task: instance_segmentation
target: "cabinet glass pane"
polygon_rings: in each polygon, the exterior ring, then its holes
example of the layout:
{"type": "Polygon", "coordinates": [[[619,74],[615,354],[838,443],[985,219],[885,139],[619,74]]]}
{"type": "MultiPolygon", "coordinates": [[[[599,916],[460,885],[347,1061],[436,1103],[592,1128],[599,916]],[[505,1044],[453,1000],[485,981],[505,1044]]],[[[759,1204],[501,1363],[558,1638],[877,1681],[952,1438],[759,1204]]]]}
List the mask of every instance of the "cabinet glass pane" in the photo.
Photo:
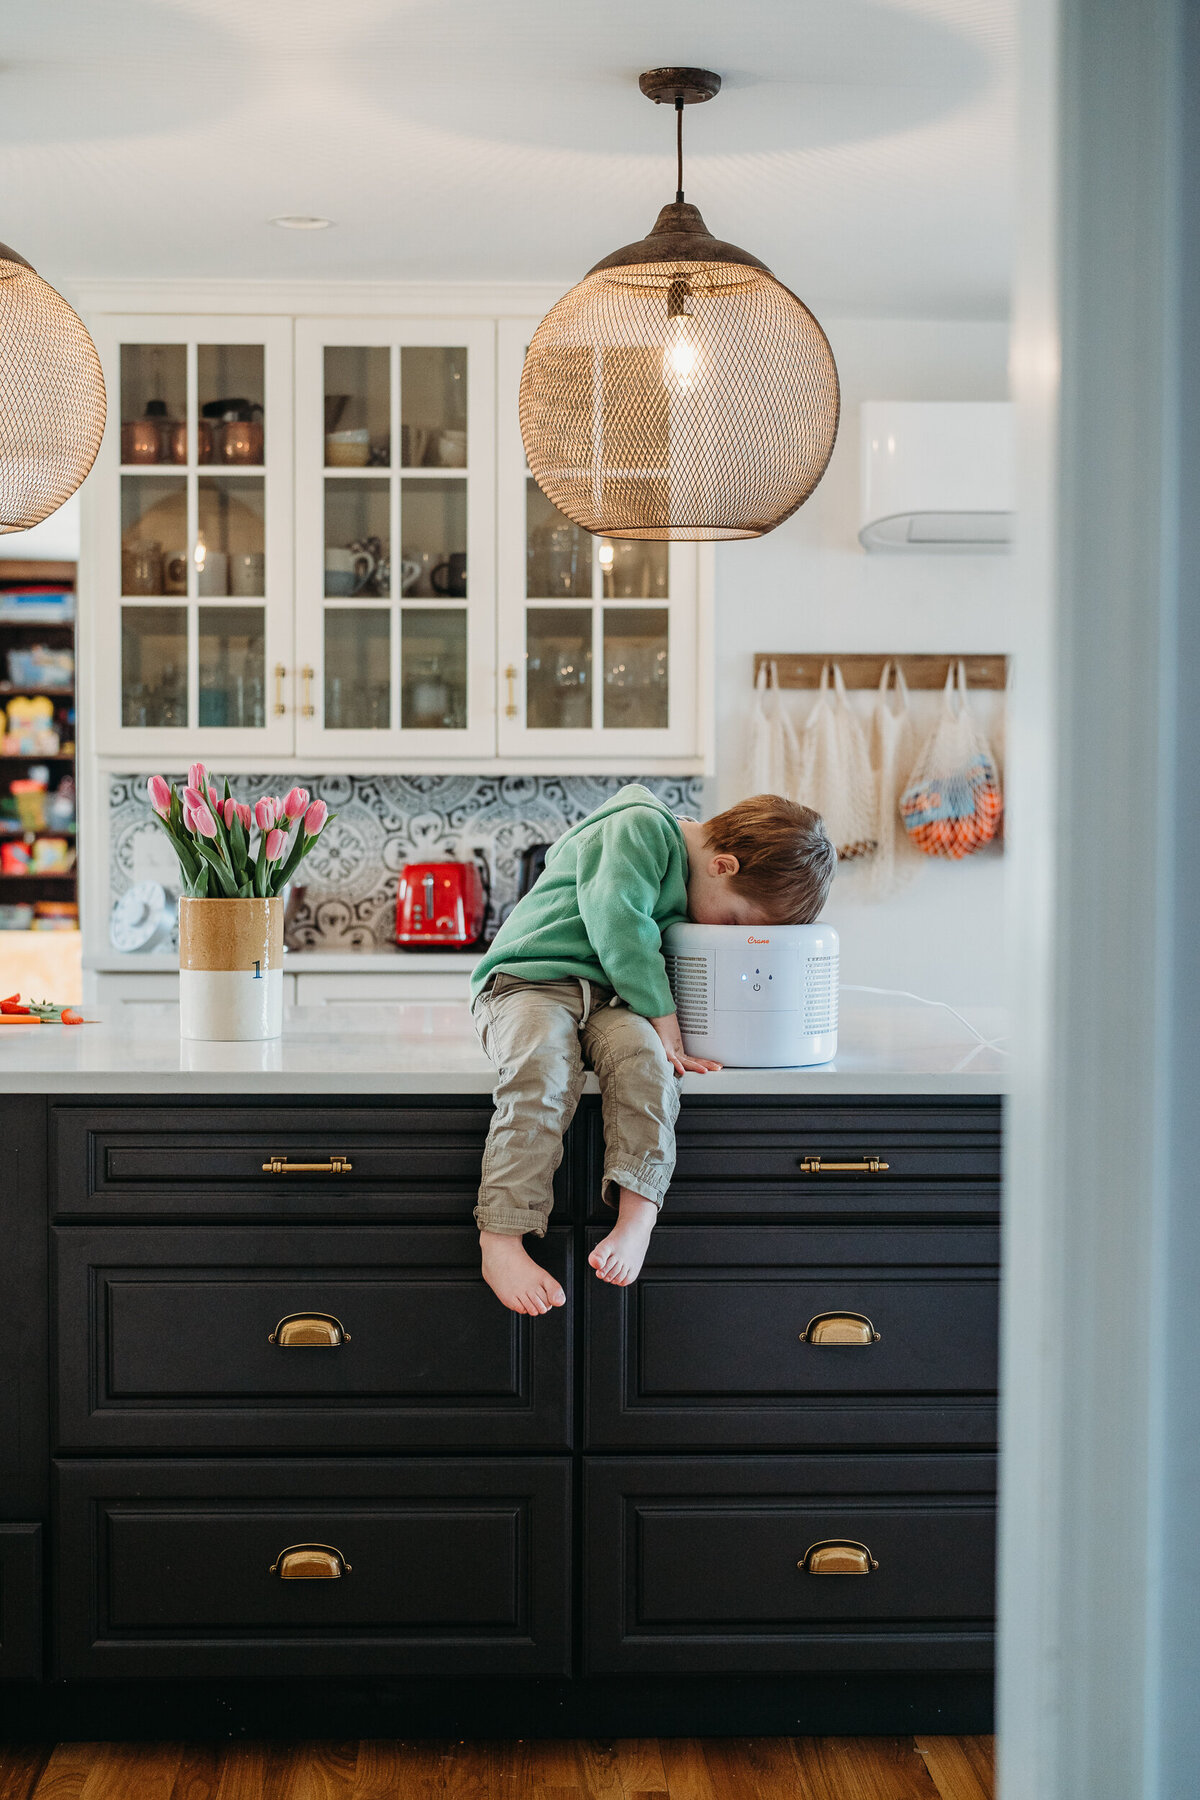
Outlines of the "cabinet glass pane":
{"type": "Polygon", "coordinates": [[[187,726],[187,609],[183,606],[122,607],[122,725],[137,728],[182,727],[187,726]]]}
{"type": "Polygon", "coordinates": [[[324,626],[324,727],[333,730],[389,729],[390,723],[391,654],[390,614],[386,608],[326,608],[324,626]]]}
{"type": "Polygon", "coordinates": [[[197,386],[199,411],[197,453],[200,464],[262,465],[265,452],[265,394],[264,349],[262,345],[202,345],[197,346],[197,386]]]}
{"type": "Polygon", "coordinates": [[[401,592],[407,597],[465,597],[467,593],[467,500],[465,479],[404,479],[401,484],[402,549],[401,592]]]}
{"type": "Polygon", "coordinates": [[[237,596],[258,597],[265,594],[264,483],[262,477],[201,476],[198,481],[198,529],[194,555],[197,571],[198,592],[202,596],[237,596]]]}
{"type": "Polygon", "coordinates": [[[263,607],[200,606],[198,610],[198,670],[199,674],[198,719],[199,726],[262,728],[265,724],[265,611],[263,607]]]}
{"type": "Polygon", "coordinates": [[[463,347],[409,347],[401,348],[401,462],[406,467],[421,466],[463,468],[467,466],[467,350],[463,347]]]}
{"type": "Polygon", "coordinates": [[[604,599],[667,599],[669,592],[669,544],[664,541],[644,541],[601,538],[598,553],[604,599]]]}
{"type": "Polygon", "coordinates": [[[384,347],[330,346],[324,351],[324,410],[325,462],[327,467],[387,467],[391,460],[390,349],[384,347]]]}
{"type": "Polygon", "coordinates": [[[545,495],[532,477],[526,477],[526,593],[530,598],[590,598],[592,594],[593,537],[562,514],[545,495]]]}
{"type": "Polygon", "coordinates": [[[327,597],[368,596],[387,596],[390,590],[390,484],[386,478],[326,480],[325,487],[325,593],[327,597]]]}
{"type": "Polygon", "coordinates": [[[188,542],[186,477],[136,476],[121,478],[122,593],[126,595],[160,595],[186,593],[188,542]]]}
{"type": "Polygon", "coordinates": [[[592,723],[592,610],[586,607],[528,609],[526,615],[526,724],[529,729],[587,729],[592,723]]]}
{"type": "Polygon", "coordinates": [[[605,608],[603,616],[604,647],[603,704],[603,724],[606,729],[665,729],[668,724],[668,612],[666,608],[605,608]]]}
{"type": "Polygon", "coordinates": [[[401,725],[407,729],[464,729],[467,722],[467,614],[461,609],[405,609],[401,616],[401,725]]]}
{"type": "Polygon", "coordinates": [[[186,406],[186,346],[124,344],[120,354],[121,462],[128,464],[185,463],[187,459],[186,406]]]}

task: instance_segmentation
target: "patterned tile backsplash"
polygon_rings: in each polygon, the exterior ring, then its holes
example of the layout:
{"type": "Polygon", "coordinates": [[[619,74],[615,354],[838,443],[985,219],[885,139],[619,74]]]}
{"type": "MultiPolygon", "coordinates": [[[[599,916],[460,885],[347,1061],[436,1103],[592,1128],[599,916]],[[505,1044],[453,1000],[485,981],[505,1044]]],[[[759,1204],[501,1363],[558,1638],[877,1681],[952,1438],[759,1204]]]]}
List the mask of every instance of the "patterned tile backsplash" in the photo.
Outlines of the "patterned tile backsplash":
{"type": "MultiPolygon", "coordinates": [[[[303,867],[304,901],[289,917],[288,942],[296,951],[367,952],[393,949],[397,874],[406,861],[444,859],[481,849],[492,875],[489,930],[494,930],[500,909],[515,897],[520,852],[530,844],[552,841],[611,796],[630,777],[421,775],[417,776],[299,776],[291,775],[231,775],[230,790],[241,801],[302,784],[338,814],[303,867]]],[[[143,774],[109,777],[110,905],[138,881],[159,880],[173,902],[179,892],[177,868],[168,842],[152,820],[143,774]]],[[[678,815],[702,813],[702,779],[651,777],[644,783],[678,815]]],[[[159,951],[167,946],[161,937],[151,946],[159,951]]],[[[179,787],[187,777],[169,776],[179,787]]]]}

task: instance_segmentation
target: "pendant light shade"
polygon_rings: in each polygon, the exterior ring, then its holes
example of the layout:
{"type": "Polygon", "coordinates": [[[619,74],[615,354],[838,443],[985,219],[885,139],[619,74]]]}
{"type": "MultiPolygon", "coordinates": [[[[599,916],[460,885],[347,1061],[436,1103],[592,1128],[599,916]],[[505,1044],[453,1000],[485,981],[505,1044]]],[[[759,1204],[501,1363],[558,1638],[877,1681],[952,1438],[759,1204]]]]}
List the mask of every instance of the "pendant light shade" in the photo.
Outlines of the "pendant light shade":
{"type": "MultiPolygon", "coordinates": [[[[753,255],[711,237],[697,208],[682,201],[682,151],[676,204],[664,206],[650,235],[604,259],[541,320],[528,349],[520,386],[520,422],[529,468],[544,493],[566,516],[593,533],[631,539],[720,540],[758,537],[780,525],[811,495],[826,469],[837,434],[840,404],[837,370],[828,340],[811,311],[753,255]]],[[[709,99],[720,79],[703,71],[663,70],[641,77],[650,98],[674,98],[678,115],[689,99],[709,99]]]]}
{"type": "Polygon", "coordinates": [[[0,243],[0,534],[29,529],[54,512],[80,485],[93,465],[103,433],[106,415],[105,385],[96,348],[78,315],[17,253],[0,243]]]}

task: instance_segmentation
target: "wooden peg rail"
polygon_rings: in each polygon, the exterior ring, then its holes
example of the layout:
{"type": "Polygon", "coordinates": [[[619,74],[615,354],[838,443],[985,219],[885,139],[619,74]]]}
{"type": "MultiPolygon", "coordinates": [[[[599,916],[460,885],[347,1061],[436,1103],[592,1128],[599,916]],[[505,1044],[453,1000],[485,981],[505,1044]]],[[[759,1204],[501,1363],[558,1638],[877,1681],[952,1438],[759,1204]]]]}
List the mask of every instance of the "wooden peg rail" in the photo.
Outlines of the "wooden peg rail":
{"type": "Polygon", "coordinates": [[[899,663],[910,690],[932,690],[944,687],[951,662],[964,662],[968,688],[1003,691],[1007,684],[1008,660],[1005,655],[966,655],[961,658],[940,654],[901,654],[890,658],[877,654],[831,652],[821,655],[756,653],[754,668],[755,681],[763,664],[775,663],[780,689],[818,689],[823,664],[836,662],[839,666],[847,689],[878,688],[885,662],[890,660],[899,663]]]}

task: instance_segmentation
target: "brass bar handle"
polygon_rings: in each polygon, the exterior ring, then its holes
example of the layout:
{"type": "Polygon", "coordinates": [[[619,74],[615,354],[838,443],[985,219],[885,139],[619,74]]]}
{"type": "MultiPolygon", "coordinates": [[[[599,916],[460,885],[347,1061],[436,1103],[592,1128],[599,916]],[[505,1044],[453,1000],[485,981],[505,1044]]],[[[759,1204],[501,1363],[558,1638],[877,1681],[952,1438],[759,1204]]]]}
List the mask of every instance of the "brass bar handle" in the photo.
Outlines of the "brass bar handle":
{"type": "Polygon", "coordinates": [[[305,1543],[290,1546],[282,1551],[270,1568],[270,1573],[284,1579],[337,1579],[352,1572],[352,1567],[336,1547],[317,1543],[305,1543]]]}
{"type": "Polygon", "coordinates": [[[273,711],[276,717],[285,714],[286,708],[283,697],[283,684],[286,674],[286,669],[283,664],[277,663],[274,668],[275,696],[273,711]]]}
{"type": "Polygon", "coordinates": [[[350,1335],[335,1315],[323,1313],[293,1313],[282,1318],[268,1338],[268,1342],[283,1347],[323,1347],[334,1348],[350,1342],[350,1335]]]}
{"type": "Polygon", "coordinates": [[[314,676],[313,667],[306,665],[301,668],[303,687],[302,704],[300,710],[303,717],[310,717],[314,716],[315,708],[312,701],[311,686],[314,676]]]}
{"type": "Polygon", "coordinates": [[[516,700],[516,691],[515,686],[518,674],[516,666],[510,663],[506,667],[504,672],[507,685],[507,701],[505,711],[507,717],[514,718],[518,716],[519,709],[516,700]]]}
{"type": "Polygon", "coordinates": [[[300,1172],[317,1172],[337,1174],[346,1174],[352,1172],[353,1165],[347,1157],[340,1155],[335,1155],[325,1162],[289,1162],[285,1156],[274,1156],[268,1161],[261,1164],[262,1172],[274,1174],[286,1174],[300,1172]]]}
{"type": "Polygon", "coordinates": [[[813,1317],[800,1335],[800,1341],[816,1345],[867,1346],[880,1341],[880,1334],[866,1315],[853,1312],[826,1312],[813,1317]]]}
{"type": "Polygon", "coordinates": [[[804,1156],[800,1162],[800,1171],[805,1174],[815,1174],[840,1172],[869,1173],[876,1173],[887,1171],[890,1165],[876,1156],[869,1157],[854,1161],[832,1161],[816,1156],[804,1156]]]}
{"type": "Polygon", "coordinates": [[[856,1540],[820,1540],[810,1546],[796,1565],[800,1571],[815,1575],[840,1575],[867,1576],[879,1566],[866,1545],[856,1540]]]}

